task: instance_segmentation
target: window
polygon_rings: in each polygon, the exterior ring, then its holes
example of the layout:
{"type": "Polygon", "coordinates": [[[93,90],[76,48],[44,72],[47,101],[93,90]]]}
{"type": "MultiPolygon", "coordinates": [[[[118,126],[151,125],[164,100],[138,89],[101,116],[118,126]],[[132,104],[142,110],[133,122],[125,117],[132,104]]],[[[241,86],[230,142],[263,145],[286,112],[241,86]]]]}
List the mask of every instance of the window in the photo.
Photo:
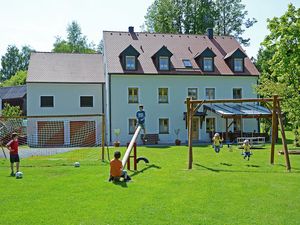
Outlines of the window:
{"type": "Polygon", "coordinates": [[[134,134],[137,122],[136,119],[129,119],[129,134],[134,134]]]}
{"type": "Polygon", "coordinates": [[[126,56],[125,61],[126,59],[126,70],[135,70],[136,68],[136,57],[134,56],[126,56]]]}
{"type": "Polygon", "coordinates": [[[40,99],[40,107],[54,107],[54,97],[52,96],[41,96],[40,99]]]}
{"type": "Polygon", "coordinates": [[[93,107],[93,96],[80,96],[80,107],[93,107]]]}
{"type": "Polygon", "coordinates": [[[241,132],[242,128],[242,119],[240,118],[235,118],[233,121],[233,123],[234,127],[233,125],[234,132],[241,132]]]}
{"type": "Polygon", "coordinates": [[[169,70],[169,57],[161,57],[163,56],[159,57],[159,69],[162,70],[169,70]]]}
{"type": "Polygon", "coordinates": [[[191,100],[196,100],[198,97],[198,89],[196,88],[188,88],[188,97],[191,97],[193,99],[191,100]]]}
{"type": "Polygon", "coordinates": [[[158,88],[158,93],[159,97],[158,99],[158,103],[168,103],[168,88],[158,88]]]}
{"type": "Polygon", "coordinates": [[[188,68],[192,68],[192,64],[190,60],[188,59],[184,59],[182,60],[185,67],[188,68]]]}
{"type": "Polygon", "coordinates": [[[233,91],[233,99],[241,99],[242,97],[242,89],[240,88],[234,88],[233,91]]]}
{"type": "Polygon", "coordinates": [[[213,58],[204,57],[203,60],[203,71],[213,71],[213,58]]]}
{"type": "Polygon", "coordinates": [[[206,99],[215,99],[215,88],[206,88],[206,99]]]}
{"type": "Polygon", "coordinates": [[[243,72],[243,59],[241,58],[234,58],[234,71],[237,72],[243,72]]]}
{"type": "Polygon", "coordinates": [[[138,103],[138,88],[128,88],[128,103],[138,103]]]}
{"type": "Polygon", "coordinates": [[[215,132],[215,118],[206,118],[206,133],[215,132]]]}
{"type": "Polygon", "coordinates": [[[169,119],[159,119],[159,134],[169,134],[169,119]]]}

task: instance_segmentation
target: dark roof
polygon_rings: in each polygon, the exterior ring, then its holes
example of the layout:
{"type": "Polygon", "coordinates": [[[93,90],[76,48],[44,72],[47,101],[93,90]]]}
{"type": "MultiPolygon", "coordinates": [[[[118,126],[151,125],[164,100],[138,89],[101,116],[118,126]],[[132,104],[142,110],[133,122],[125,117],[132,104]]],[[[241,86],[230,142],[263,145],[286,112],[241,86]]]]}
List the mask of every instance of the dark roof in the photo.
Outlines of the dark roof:
{"type": "Polygon", "coordinates": [[[17,86],[5,87],[1,87],[0,90],[0,97],[2,100],[11,99],[23,98],[26,95],[27,91],[26,85],[21,85],[23,86],[17,86]]]}
{"type": "Polygon", "coordinates": [[[27,83],[94,83],[105,83],[103,64],[103,56],[100,54],[88,54],[66,53],[35,52],[31,54],[29,66],[28,71],[27,83]]]}
{"type": "Polygon", "coordinates": [[[229,53],[234,52],[241,47],[237,40],[230,36],[214,36],[213,39],[209,39],[206,35],[193,35],[171,34],[143,33],[135,32],[135,33],[111,31],[104,31],[103,36],[104,40],[105,56],[106,57],[108,73],[117,74],[127,73],[129,71],[124,71],[119,58],[120,53],[129,46],[132,45],[140,54],[138,58],[138,68],[134,71],[130,71],[130,73],[143,74],[195,74],[199,75],[203,74],[208,75],[259,75],[258,71],[247,55],[244,60],[245,64],[245,68],[244,72],[236,72],[232,71],[225,61],[225,56],[229,53]],[[174,69],[170,71],[158,71],[151,57],[160,50],[164,46],[173,54],[171,58],[171,64],[173,65],[174,69]],[[217,56],[214,58],[215,68],[214,72],[202,72],[194,58],[195,56],[200,54],[208,48],[217,56]],[[192,63],[192,68],[185,68],[182,59],[189,59],[192,63]]]}
{"type": "Polygon", "coordinates": [[[204,105],[204,110],[209,110],[223,117],[227,117],[229,118],[233,116],[239,116],[244,118],[248,117],[248,118],[260,116],[265,117],[263,116],[267,117],[272,115],[272,112],[268,109],[262,106],[255,104],[211,104],[209,105],[204,105]]]}

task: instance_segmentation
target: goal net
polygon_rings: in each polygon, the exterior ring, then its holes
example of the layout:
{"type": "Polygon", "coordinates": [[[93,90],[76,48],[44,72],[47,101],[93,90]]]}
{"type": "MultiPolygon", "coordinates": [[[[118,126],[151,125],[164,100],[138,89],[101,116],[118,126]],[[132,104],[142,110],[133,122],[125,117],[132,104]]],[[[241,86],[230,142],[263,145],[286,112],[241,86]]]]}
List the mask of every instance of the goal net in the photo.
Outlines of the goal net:
{"type": "MultiPolygon", "coordinates": [[[[69,158],[70,162],[86,160],[99,160],[100,156],[100,151],[104,151],[105,138],[104,115],[98,114],[100,115],[89,115],[75,116],[71,115],[67,116],[40,116],[18,117],[0,117],[0,138],[2,149],[11,139],[12,133],[17,133],[19,137],[19,142],[20,156],[26,157],[35,156],[50,156],[71,151],[69,158]],[[80,149],[86,150],[83,153],[80,149]],[[89,148],[91,147],[98,147],[96,148],[89,148]]],[[[4,154],[5,150],[2,150],[0,154],[4,154]]]]}

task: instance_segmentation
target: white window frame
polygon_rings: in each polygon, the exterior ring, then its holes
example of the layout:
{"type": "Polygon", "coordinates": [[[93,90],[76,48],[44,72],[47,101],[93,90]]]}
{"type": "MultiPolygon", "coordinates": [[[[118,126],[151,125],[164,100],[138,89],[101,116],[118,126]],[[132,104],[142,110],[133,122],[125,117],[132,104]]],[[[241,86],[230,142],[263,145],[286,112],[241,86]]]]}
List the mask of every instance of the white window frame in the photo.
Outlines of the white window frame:
{"type": "MultiPolygon", "coordinates": [[[[190,97],[189,93],[189,89],[196,89],[196,99],[200,98],[199,97],[199,94],[198,87],[188,87],[187,90],[187,96],[190,97]]],[[[192,100],[194,100],[193,97],[192,100]]]]}
{"type": "Polygon", "coordinates": [[[243,88],[239,87],[233,87],[232,90],[232,98],[235,99],[237,98],[234,98],[234,90],[236,89],[240,89],[241,91],[241,98],[243,98],[243,88]]]}
{"type": "Polygon", "coordinates": [[[164,71],[169,71],[170,69],[170,58],[167,56],[159,56],[158,60],[159,62],[158,61],[159,66],[159,70],[164,71]],[[167,66],[169,68],[162,68],[161,65],[161,59],[167,59],[167,63],[168,61],[167,66]]]}
{"type": "MultiPolygon", "coordinates": [[[[135,128],[134,130],[131,134],[130,129],[130,125],[129,121],[131,120],[135,120],[133,121],[137,122],[136,119],[137,118],[129,118],[127,119],[128,123],[127,122],[128,130],[127,128],[128,132],[129,135],[134,134],[135,128]]],[[[136,126],[135,124],[135,126],[134,129],[136,126]]]]}
{"type": "Polygon", "coordinates": [[[79,98],[79,107],[82,108],[94,108],[95,104],[95,99],[94,95],[80,95],[79,98]],[[92,98],[93,102],[93,104],[92,102],[93,106],[81,106],[81,97],[92,97],[93,99],[92,98]]]}
{"type": "Polygon", "coordinates": [[[244,70],[244,59],[242,58],[234,58],[233,61],[233,66],[234,72],[243,72],[244,70]],[[240,61],[241,63],[241,69],[239,70],[236,69],[236,61],[240,61]]]}
{"type": "Polygon", "coordinates": [[[42,108],[54,108],[55,106],[55,96],[53,95],[40,95],[39,98],[39,104],[40,102],[39,107],[42,108]],[[53,106],[42,106],[42,105],[41,102],[42,104],[41,97],[42,97],[53,97],[53,106]]]}
{"type": "Polygon", "coordinates": [[[139,98],[140,92],[139,88],[140,89],[139,87],[127,87],[127,103],[130,104],[138,104],[139,102],[139,98]],[[130,97],[129,93],[129,89],[132,89],[130,88],[135,89],[133,88],[137,89],[137,102],[129,102],[129,95],[130,97]]]}
{"type": "Polygon", "coordinates": [[[214,62],[213,57],[204,57],[203,60],[203,71],[208,72],[212,72],[214,69],[214,62]],[[209,69],[205,69],[205,60],[211,60],[211,69],[207,70],[209,69]]]}
{"type": "Polygon", "coordinates": [[[125,56],[125,66],[126,70],[136,70],[136,56],[127,56],[129,55],[125,56]],[[133,68],[131,67],[126,66],[128,65],[127,63],[127,59],[133,59],[134,63],[134,67],[133,68]]]}
{"type": "Polygon", "coordinates": [[[204,90],[204,95],[206,100],[209,100],[209,98],[207,98],[206,93],[206,89],[214,89],[214,99],[216,99],[216,88],[214,87],[205,87],[204,90]]]}
{"type": "Polygon", "coordinates": [[[218,131],[217,117],[215,116],[209,116],[205,117],[205,133],[209,134],[209,132],[207,132],[207,119],[214,119],[215,121],[215,131],[214,131],[215,133],[217,129],[218,131]]]}
{"type": "Polygon", "coordinates": [[[158,133],[161,134],[170,134],[170,118],[166,117],[161,117],[163,118],[158,118],[158,133]],[[160,120],[161,120],[164,119],[168,120],[168,132],[166,133],[161,133],[160,130],[160,120]]]}
{"type": "Polygon", "coordinates": [[[169,100],[170,93],[169,95],[170,91],[170,88],[168,87],[158,87],[157,90],[158,97],[157,95],[158,99],[158,104],[169,104],[170,98],[169,100]],[[160,89],[167,89],[168,90],[167,95],[167,102],[160,102],[159,88],[160,89]]]}

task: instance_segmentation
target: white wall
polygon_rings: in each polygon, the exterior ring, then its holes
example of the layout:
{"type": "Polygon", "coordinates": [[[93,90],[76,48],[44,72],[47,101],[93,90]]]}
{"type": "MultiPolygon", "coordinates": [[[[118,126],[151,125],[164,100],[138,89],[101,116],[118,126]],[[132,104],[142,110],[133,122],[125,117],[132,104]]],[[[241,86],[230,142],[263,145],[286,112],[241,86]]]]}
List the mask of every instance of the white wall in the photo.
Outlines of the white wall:
{"type": "MultiPolygon", "coordinates": [[[[46,116],[57,115],[61,116],[68,115],[79,115],[102,114],[102,84],[62,84],[40,83],[27,83],[27,116],[46,116]],[[40,107],[40,96],[54,96],[54,107],[40,107]],[[93,96],[93,107],[80,107],[80,96],[93,96]]],[[[101,139],[101,119],[98,115],[97,117],[69,117],[56,118],[52,117],[46,118],[28,118],[27,129],[28,141],[29,145],[35,145],[37,142],[37,121],[64,121],[65,127],[65,145],[69,144],[69,121],[95,121],[96,125],[96,144],[99,144],[101,139]]]]}
{"type": "MultiPolygon", "coordinates": [[[[174,129],[180,128],[180,138],[183,142],[187,140],[185,125],[183,118],[183,114],[186,110],[186,106],[184,102],[187,96],[188,88],[198,87],[198,99],[205,99],[205,87],[214,87],[216,90],[216,99],[232,99],[232,88],[242,88],[242,98],[256,98],[257,96],[253,88],[257,82],[257,77],[241,76],[237,77],[231,76],[198,76],[184,75],[180,76],[160,75],[111,75],[111,123],[112,141],[116,140],[113,131],[116,127],[121,129],[120,141],[124,144],[130,140],[132,136],[128,134],[129,129],[128,122],[128,118],[135,118],[135,114],[138,109],[139,104],[143,104],[146,112],[146,125],[147,133],[158,133],[159,126],[158,122],[159,118],[169,118],[169,134],[160,134],[160,143],[173,143],[176,137],[174,133],[174,129]],[[139,87],[139,103],[137,104],[128,104],[128,87],[139,87]],[[165,87],[169,89],[169,104],[158,104],[158,87],[165,87]]],[[[217,119],[217,129],[225,129],[225,121],[215,114],[213,114],[217,119]]],[[[246,121],[246,125],[250,127],[246,129],[252,131],[257,128],[256,120],[246,121]]],[[[207,141],[208,136],[205,131],[206,126],[204,121],[200,134],[200,138],[207,141]]]]}
{"type": "Polygon", "coordinates": [[[62,84],[40,83],[27,83],[27,115],[30,116],[53,115],[71,115],[94,114],[98,114],[102,113],[102,84],[62,84]],[[54,96],[54,108],[40,107],[40,96],[54,96]],[[80,107],[80,96],[94,96],[93,101],[93,107],[80,107]]]}

